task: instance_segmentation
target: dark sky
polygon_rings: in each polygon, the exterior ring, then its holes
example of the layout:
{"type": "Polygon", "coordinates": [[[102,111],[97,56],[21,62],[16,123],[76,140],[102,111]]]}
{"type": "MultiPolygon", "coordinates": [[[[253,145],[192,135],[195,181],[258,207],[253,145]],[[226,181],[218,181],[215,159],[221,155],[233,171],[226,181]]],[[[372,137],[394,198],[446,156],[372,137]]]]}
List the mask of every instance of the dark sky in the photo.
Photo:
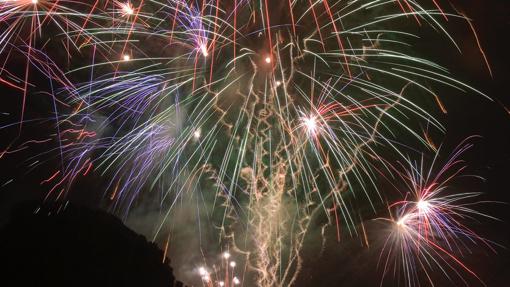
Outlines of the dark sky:
{"type": "MultiPolygon", "coordinates": [[[[468,172],[485,177],[485,182],[472,185],[468,183],[462,187],[469,191],[483,191],[485,200],[499,202],[480,206],[480,210],[502,220],[484,220],[474,227],[486,237],[505,247],[496,247],[497,254],[482,248],[475,248],[468,262],[489,287],[507,286],[510,281],[510,240],[510,207],[505,203],[510,201],[510,114],[504,107],[510,108],[510,97],[509,93],[510,77],[509,60],[510,0],[453,0],[454,6],[471,18],[491,67],[493,76],[490,76],[472,32],[465,23],[457,22],[449,25],[449,30],[461,45],[462,55],[454,52],[451,48],[443,49],[427,37],[433,31],[423,30],[422,38],[415,43],[419,52],[449,68],[456,77],[489,95],[493,101],[468,93],[455,93],[450,90],[438,91],[450,94],[443,98],[448,114],[441,119],[447,129],[443,142],[444,150],[450,151],[468,136],[479,135],[480,139],[474,140],[475,146],[463,157],[469,165],[468,172]]],[[[380,282],[380,274],[376,270],[374,256],[378,255],[376,250],[361,248],[358,239],[346,240],[340,244],[330,239],[321,255],[314,248],[306,253],[304,269],[298,286],[372,286],[380,282]]],[[[10,182],[0,189],[0,224],[6,221],[9,208],[16,202],[36,198],[41,198],[46,187],[40,185],[41,178],[47,177],[45,166],[56,164],[54,160],[50,160],[37,170],[27,169],[26,158],[43,151],[49,146],[39,145],[28,151],[0,159],[0,185],[10,182]]],[[[69,199],[81,205],[96,206],[101,202],[103,183],[99,177],[93,176],[83,180],[69,199]]],[[[12,90],[0,86],[2,98],[0,112],[7,112],[10,116],[0,115],[0,124],[4,124],[19,116],[19,97],[13,95],[12,90]]],[[[31,97],[27,117],[45,117],[47,109],[52,107],[45,98],[31,97]]],[[[7,147],[16,133],[13,129],[0,131],[1,149],[7,147]]],[[[35,126],[27,125],[25,137],[29,139],[38,135],[43,135],[48,131],[35,126]]],[[[393,281],[386,286],[395,286],[393,281]]],[[[480,283],[472,282],[475,286],[480,283]]]]}

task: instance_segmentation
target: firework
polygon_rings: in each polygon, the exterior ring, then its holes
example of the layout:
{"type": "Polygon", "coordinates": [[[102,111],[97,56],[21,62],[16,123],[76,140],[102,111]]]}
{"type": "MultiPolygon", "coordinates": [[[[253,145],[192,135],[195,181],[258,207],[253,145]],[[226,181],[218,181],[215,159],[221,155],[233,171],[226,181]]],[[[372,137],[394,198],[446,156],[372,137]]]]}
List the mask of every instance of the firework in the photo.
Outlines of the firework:
{"type": "Polygon", "coordinates": [[[455,187],[450,185],[461,175],[465,167],[459,157],[464,152],[472,146],[467,144],[459,147],[442,167],[436,167],[438,152],[427,171],[423,162],[411,166],[401,175],[407,184],[408,192],[405,193],[405,199],[391,204],[389,208],[395,216],[390,219],[382,219],[391,225],[390,232],[382,250],[380,260],[384,266],[384,276],[388,274],[392,268],[399,271],[397,276],[404,275],[405,286],[412,286],[419,285],[419,279],[422,274],[433,284],[431,273],[435,270],[441,271],[445,277],[451,280],[460,279],[466,283],[463,273],[470,275],[483,283],[476,273],[461,260],[465,253],[470,251],[470,246],[477,248],[483,247],[493,250],[493,244],[480,236],[466,225],[466,220],[473,220],[478,217],[490,217],[471,208],[477,203],[476,199],[480,194],[455,191],[455,187]]]}
{"type": "Polygon", "coordinates": [[[200,278],[202,282],[203,286],[212,287],[232,287],[240,285],[241,281],[236,274],[236,268],[237,264],[236,261],[232,260],[230,252],[226,251],[227,252],[222,253],[220,261],[218,264],[213,264],[211,269],[205,266],[198,267],[196,271],[200,278]]]}
{"type": "MultiPolygon", "coordinates": [[[[52,136],[59,146],[43,156],[57,152],[62,164],[41,183],[51,186],[46,199],[63,198],[80,177],[95,173],[107,177],[106,196],[109,207],[126,218],[131,210],[147,198],[157,197],[164,212],[163,220],[157,223],[154,239],[170,224],[174,209],[185,200],[207,203],[214,207],[209,218],[219,239],[247,257],[247,271],[253,272],[257,286],[291,286],[296,280],[302,266],[301,250],[313,220],[321,216],[336,228],[338,241],[343,235],[358,236],[358,216],[351,203],[357,197],[373,208],[385,197],[377,182],[378,173],[395,173],[393,165],[386,158],[387,153],[409,163],[402,140],[428,148],[432,140],[418,131],[419,123],[444,133],[444,128],[424,106],[427,97],[441,104],[440,98],[429,86],[442,85],[459,90],[485,94],[451,77],[447,69],[414,53],[410,43],[416,38],[413,27],[427,26],[438,31],[458,50],[457,44],[444,25],[446,21],[466,18],[442,8],[437,1],[322,1],[302,0],[296,1],[206,0],[96,1],[89,4],[61,1],[1,1],[0,24],[6,28],[0,35],[0,58],[6,67],[12,50],[21,42],[25,48],[26,68],[22,81],[9,71],[0,70],[0,81],[23,92],[23,109],[28,88],[30,67],[36,67],[60,86],[51,93],[53,99],[66,107],[54,110],[57,132],[52,136]],[[65,47],[67,59],[53,62],[44,44],[37,48],[46,26],[57,32],[59,47],[65,47]]],[[[406,257],[404,271],[411,286],[423,253],[429,261],[441,254],[450,255],[462,240],[481,239],[461,222],[457,215],[476,213],[458,202],[472,198],[472,194],[442,196],[447,180],[427,176],[420,170],[412,169],[407,178],[413,193],[403,201],[391,206],[400,210],[397,219],[391,221],[396,227],[396,240],[406,257]]],[[[240,283],[238,276],[219,281],[204,266],[199,272],[205,285],[231,286],[240,283]]],[[[225,269],[237,267],[225,258],[225,269]]],[[[454,158],[444,169],[450,170],[456,163],[454,158]]]]}

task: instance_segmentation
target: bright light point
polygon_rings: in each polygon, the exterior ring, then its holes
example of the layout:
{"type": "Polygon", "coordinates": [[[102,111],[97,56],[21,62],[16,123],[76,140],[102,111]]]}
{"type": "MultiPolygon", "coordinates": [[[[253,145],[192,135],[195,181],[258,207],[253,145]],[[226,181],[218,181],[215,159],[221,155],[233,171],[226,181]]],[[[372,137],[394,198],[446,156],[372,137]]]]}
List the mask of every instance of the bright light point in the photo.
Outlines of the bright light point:
{"type": "Polygon", "coordinates": [[[202,275],[202,280],[206,282],[209,282],[211,279],[209,275],[207,274],[203,276],[202,275]]]}
{"type": "Polygon", "coordinates": [[[303,123],[309,133],[315,133],[315,132],[317,128],[317,122],[315,118],[311,117],[308,117],[303,119],[303,123]]]}
{"type": "Polygon", "coordinates": [[[235,261],[231,261],[230,264],[231,267],[236,267],[236,262],[235,261]]]}
{"type": "Polygon", "coordinates": [[[225,252],[224,251],[223,256],[225,259],[229,259],[231,255],[229,252],[225,252]]]}
{"type": "Polygon", "coordinates": [[[225,286],[225,283],[222,281],[220,281],[219,284],[219,286],[225,286]]]}
{"type": "Polygon", "coordinates": [[[122,11],[123,9],[124,14],[129,15],[130,15],[134,14],[134,10],[131,5],[130,3],[127,3],[122,6],[122,11]]]}
{"type": "Polygon", "coordinates": [[[125,61],[129,61],[131,59],[130,55],[127,55],[127,54],[123,56],[123,60],[125,61]]]}
{"type": "Polygon", "coordinates": [[[33,4],[37,4],[38,2],[38,0],[33,0],[31,1],[33,4]]]}
{"type": "Polygon", "coordinates": [[[276,81],[276,85],[277,87],[281,86],[282,82],[278,80],[276,81]]]}
{"type": "Polygon", "coordinates": [[[208,275],[207,274],[207,272],[205,268],[204,267],[200,267],[198,270],[199,274],[202,276],[208,275]]]}
{"type": "Polygon", "coordinates": [[[421,212],[425,212],[429,209],[430,203],[427,201],[423,200],[419,200],[416,205],[417,205],[418,210],[423,211],[421,212]]]}
{"type": "Polygon", "coordinates": [[[405,215],[396,222],[397,226],[401,227],[405,227],[405,226],[407,223],[408,215],[405,215]]]}
{"type": "Polygon", "coordinates": [[[265,61],[268,65],[269,64],[271,63],[271,59],[268,55],[265,59],[265,61]]]}
{"type": "Polygon", "coordinates": [[[200,49],[202,53],[205,56],[203,57],[207,57],[209,54],[207,50],[207,46],[205,44],[201,44],[200,47],[200,49]]]}
{"type": "Polygon", "coordinates": [[[233,282],[235,285],[239,285],[240,284],[240,280],[236,277],[233,278],[233,282]]]}
{"type": "Polygon", "coordinates": [[[193,133],[193,137],[196,139],[199,139],[201,136],[201,130],[199,129],[197,130],[193,133]]]}

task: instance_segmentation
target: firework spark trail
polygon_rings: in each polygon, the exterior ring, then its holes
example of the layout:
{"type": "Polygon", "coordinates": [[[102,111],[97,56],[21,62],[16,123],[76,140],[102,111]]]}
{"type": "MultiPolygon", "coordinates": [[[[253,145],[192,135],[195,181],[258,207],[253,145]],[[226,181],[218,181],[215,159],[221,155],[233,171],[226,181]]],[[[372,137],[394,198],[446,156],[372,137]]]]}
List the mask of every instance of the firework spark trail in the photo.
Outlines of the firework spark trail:
{"type": "MultiPolygon", "coordinates": [[[[20,131],[23,124],[25,112],[27,95],[30,85],[29,73],[34,62],[46,61],[47,57],[43,52],[44,44],[37,48],[38,40],[49,36],[44,34],[46,29],[50,29],[52,33],[60,33],[67,42],[62,41],[64,47],[68,53],[69,58],[70,45],[77,48],[76,43],[69,32],[80,28],[79,22],[90,21],[91,15],[87,15],[77,10],[86,10],[90,7],[86,4],[80,4],[74,1],[24,0],[18,1],[0,1],[0,26],[3,30],[0,34],[0,60],[3,68],[0,71],[0,79],[9,85],[23,90],[20,119],[20,131]],[[12,64],[10,59],[17,53],[24,55],[26,59],[24,72],[20,78],[23,78],[23,84],[19,85],[14,83],[8,79],[4,79],[3,75],[6,67],[12,64]]],[[[59,69],[55,70],[48,69],[42,75],[53,73],[59,75],[63,74],[59,69]]],[[[86,30],[80,29],[85,34],[86,30]]]]}
{"type": "Polygon", "coordinates": [[[236,269],[238,266],[237,262],[233,260],[231,253],[228,251],[226,251],[221,254],[220,264],[213,264],[212,267],[204,266],[199,266],[196,271],[200,277],[202,282],[203,286],[232,287],[242,284],[242,280],[238,277],[236,269]]]}
{"type": "MultiPolygon", "coordinates": [[[[464,20],[466,16],[448,13],[437,1],[386,1],[285,1],[273,7],[272,1],[171,0],[123,1],[96,1],[91,4],[79,5],[71,1],[40,0],[35,3],[3,1],[0,5],[0,24],[8,28],[0,36],[1,82],[23,91],[24,102],[29,84],[29,71],[35,67],[60,87],[53,95],[58,131],[56,135],[62,166],[40,183],[53,185],[47,198],[62,198],[79,178],[95,171],[108,178],[106,193],[112,209],[124,216],[153,190],[157,190],[166,211],[154,238],[170,220],[174,207],[179,204],[183,194],[190,194],[198,200],[212,194],[213,205],[220,215],[212,221],[219,227],[221,240],[229,241],[239,251],[250,255],[246,267],[255,273],[258,286],[289,286],[295,282],[302,264],[300,252],[313,217],[322,215],[336,228],[338,241],[343,235],[358,236],[357,215],[350,206],[351,197],[363,197],[376,213],[374,201],[385,197],[376,182],[378,173],[396,172],[381,152],[381,147],[409,163],[398,137],[403,134],[426,146],[431,142],[430,137],[420,135],[413,122],[426,123],[428,127],[444,132],[444,127],[421,104],[420,94],[429,95],[440,104],[439,96],[429,88],[431,83],[486,95],[450,76],[447,69],[412,52],[407,42],[419,37],[396,23],[404,20],[420,26],[428,25],[448,38],[457,50],[458,46],[442,21],[464,20]],[[92,54],[90,65],[72,65],[67,73],[49,63],[42,47],[35,47],[49,22],[55,26],[70,58],[73,51],[92,54]],[[23,81],[6,70],[12,50],[20,40],[28,50],[22,54],[27,60],[23,81]],[[68,79],[87,74],[90,81],[72,84],[68,79]],[[56,109],[57,103],[67,109],[56,109]]],[[[448,244],[426,245],[417,252],[430,255],[423,260],[437,260],[434,256],[452,252],[461,242],[450,238],[452,233],[472,239],[478,237],[457,219],[457,213],[476,213],[457,203],[473,196],[441,197],[444,181],[430,178],[417,169],[406,175],[418,200],[397,203],[416,228],[398,238],[409,251],[417,241],[431,242],[438,236],[448,244]]],[[[405,257],[404,272],[411,284],[417,268],[426,263],[419,257],[405,257]]],[[[445,170],[458,164],[452,159],[445,170]]]]}
{"type": "Polygon", "coordinates": [[[447,279],[452,280],[456,277],[466,283],[462,271],[474,277],[483,284],[482,279],[461,260],[470,250],[470,245],[480,249],[480,245],[495,252],[493,243],[483,238],[467,226],[465,220],[478,217],[493,218],[471,208],[480,194],[472,192],[467,193],[452,191],[452,181],[461,176],[465,168],[464,162],[458,158],[467,150],[472,147],[472,144],[461,144],[443,166],[437,167],[438,158],[440,149],[427,170],[423,161],[409,166],[401,175],[402,179],[407,183],[407,191],[403,199],[388,206],[389,210],[395,214],[395,218],[381,219],[391,224],[390,233],[383,246],[379,261],[384,263],[383,281],[391,269],[404,271],[397,276],[404,276],[406,286],[413,286],[419,283],[420,274],[424,273],[432,285],[433,283],[431,273],[435,269],[440,270],[447,279]]]}

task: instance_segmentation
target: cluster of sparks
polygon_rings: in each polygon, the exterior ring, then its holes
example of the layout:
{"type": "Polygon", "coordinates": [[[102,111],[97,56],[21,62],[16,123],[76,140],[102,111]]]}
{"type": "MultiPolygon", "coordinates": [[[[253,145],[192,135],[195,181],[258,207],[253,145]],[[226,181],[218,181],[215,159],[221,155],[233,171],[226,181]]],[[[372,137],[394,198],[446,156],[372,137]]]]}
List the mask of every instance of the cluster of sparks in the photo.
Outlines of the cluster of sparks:
{"type": "MultiPolygon", "coordinates": [[[[204,211],[217,228],[219,238],[247,256],[246,271],[255,272],[253,284],[259,286],[290,286],[295,283],[303,264],[300,251],[314,219],[322,216],[336,228],[339,240],[343,229],[350,236],[359,236],[361,214],[352,208],[351,200],[360,196],[377,212],[374,202],[382,202],[382,193],[377,184],[378,174],[395,173],[397,168],[384,156],[387,152],[411,164],[400,141],[402,133],[431,150],[437,149],[426,134],[422,135],[413,124],[417,121],[444,133],[442,124],[421,106],[421,98],[431,96],[446,113],[439,96],[429,86],[435,84],[486,95],[450,76],[446,68],[413,54],[410,42],[418,38],[410,27],[431,26],[458,49],[457,44],[444,25],[449,21],[466,20],[463,15],[446,12],[437,0],[352,0],[291,0],[287,1],[251,0],[142,0],[136,1],[0,0],[0,84],[21,95],[20,115],[16,122],[1,126],[0,130],[17,128],[21,137],[25,126],[43,122],[47,127],[48,119],[26,119],[31,96],[49,96],[53,107],[51,111],[55,132],[44,139],[33,139],[19,143],[15,140],[0,154],[0,158],[37,144],[53,142],[58,147],[39,156],[47,160],[58,157],[59,166],[40,183],[49,187],[46,200],[63,199],[80,178],[95,173],[108,179],[105,196],[111,209],[124,217],[147,197],[158,197],[165,212],[154,238],[171,223],[173,213],[184,200],[214,207],[204,211]],[[45,92],[36,95],[41,76],[46,78],[45,92]],[[403,19],[413,25],[399,24],[403,19]]],[[[440,178],[457,164],[458,152],[442,170],[426,173],[413,165],[402,179],[410,184],[405,200],[390,204],[390,210],[398,210],[396,219],[386,219],[395,226],[381,255],[386,254],[384,273],[389,271],[394,252],[402,264],[393,264],[406,278],[405,285],[418,285],[418,272],[439,269],[465,270],[476,277],[454,254],[465,239],[488,243],[464,225],[465,216],[481,215],[461,203],[476,196],[472,194],[445,192],[447,181],[440,178]]],[[[222,263],[226,278],[218,280],[205,266],[198,270],[205,286],[234,286],[242,283],[234,274],[235,264],[225,252],[222,263]]],[[[31,168],[45,164],[34,156],[31,168]]],[[[201,234],[203,223],[198,222],[196,227],[201,234]]]]}
{"type": "Polygon", "coordinates": [[[202,266],[198,267],[197,272],[201,279],[204,286],[211,287],[232,287],[237,286],[241,284],[241,280],[236,276],[235,269],[237,265],[236,261],[232,260],[231,254],[227,251],[222,254],[221,258],[221,262],[218,266],[214,265],[212,269],[202,266]]]}
{"type": "Polygon", "coordinates": [[[472,209],[473,199],[480,195],[476,193],[469,193],[449,192],[451,182],[461,175],[465,167],[458,157],[472,145],[464,145],[459,147],[446,163],[435,173],[436,157],[430,166],[429,170],[424,169],[424,162],[410,167],[402,176],[408,184],[407,192],[404,200],[393,203],[388,207],[396,217],[389,219],[381,219],[391,224],[390,233],[385,242],[380,261],[384,266],[385,276],[392,267],[402,272],[405,276],[405,283],[409,286],[419,285],[420,271],[425,274],[431,285],[434,285],[430,272],[438,268],[448,279],[460,278],[464,283],[468,284],[463,276],[463,272],[481,281],[477,274],[462,262],[458,256],[470,250],[469,244],[476,244],[476,248],[484,247],[494,251],[491,242],[481,237],[464,223],[465,218],[490,217],[472,209]]]}

